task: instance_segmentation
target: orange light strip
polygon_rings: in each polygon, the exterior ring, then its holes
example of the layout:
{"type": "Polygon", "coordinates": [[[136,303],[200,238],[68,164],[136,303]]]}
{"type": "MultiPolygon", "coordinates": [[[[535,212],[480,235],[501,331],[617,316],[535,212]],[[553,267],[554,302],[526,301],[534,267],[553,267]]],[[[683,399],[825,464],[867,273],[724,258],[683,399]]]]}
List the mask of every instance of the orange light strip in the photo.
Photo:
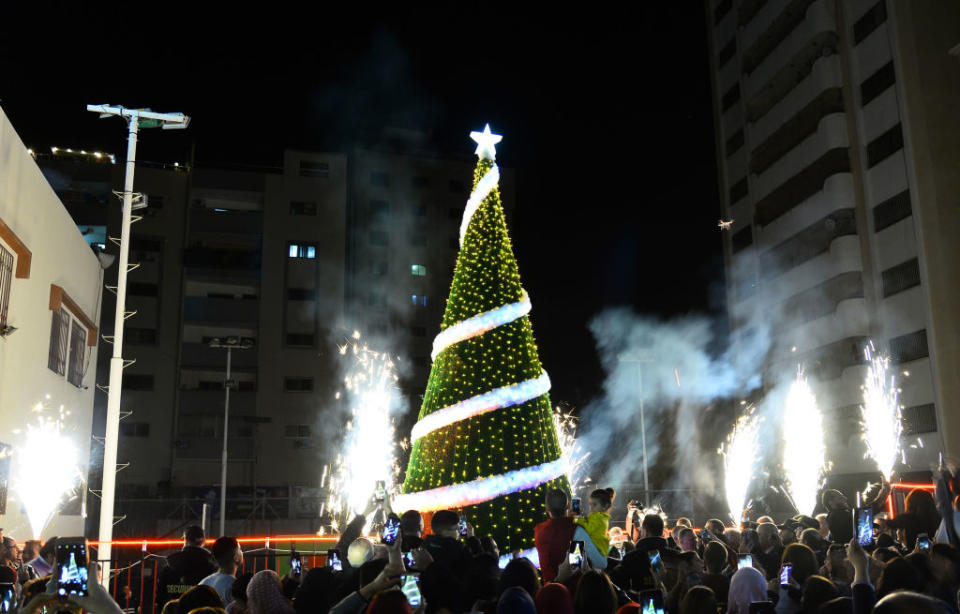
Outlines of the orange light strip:
{"type": "Polygon", "coordinates": [[[892,490],[896,489],[907,490],[922,490],[934,492],[936,488],[935,484],[929,483],[890,483],[891,492],[888,496],[887,503],[888,518],[893,519],[896,517],[895,508],[892,490]]]}
{"type": "MultiPolygon", "coordinates": [[[[237,537],[237,541],[242,544],[272,542],[270,543],[285,542],[330,542],[335,543],[341,539],[337,536],[299,535],[292,535],[288,536],[237,537]]],[[[120,547],[141,546],[174,546],[183,544],[183,539],[123,539],[110,542],[112,546],[120,547]]],[[[205,544],[213,544],[215,539],[209,538],[205,540],[205,544]]],[[[100,542],[96,541],[89,541],[90,546],[98,546],[100,542]]]]}

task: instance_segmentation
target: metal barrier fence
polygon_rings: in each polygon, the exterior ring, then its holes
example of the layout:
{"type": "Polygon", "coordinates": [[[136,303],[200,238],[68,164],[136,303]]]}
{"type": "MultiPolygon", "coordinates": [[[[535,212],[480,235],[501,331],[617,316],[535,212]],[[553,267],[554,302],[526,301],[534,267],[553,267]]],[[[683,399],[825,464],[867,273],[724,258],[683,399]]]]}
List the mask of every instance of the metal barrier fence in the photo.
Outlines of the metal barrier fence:
{"type": "MultiPolygon", "coordinates": [[[[167,556],[180,549],[183,542],[178,540],[120,540],[113,542],[111,575],[109,583],[109,592],[124,611],[133,614],[160,614],[163,604],[158,602],[160,595],[158,584],[160,573],[166,565],[167,556]]],[[[339,537],[301,536],[238,538],[244,553],[244,563],[239,573],[256,572],[267,569],[277,572],[281,577],[289,571],[291,554],[295,552],[300,555],[304,572],[308,569],[325,565],[327,551],[336,545],[339,537]]],[[[91,549],[96,549],[96,542],[91,542],[91,549]]],[[[212,539],[205,544],[209,547],[214,543],[212,539]]]]}

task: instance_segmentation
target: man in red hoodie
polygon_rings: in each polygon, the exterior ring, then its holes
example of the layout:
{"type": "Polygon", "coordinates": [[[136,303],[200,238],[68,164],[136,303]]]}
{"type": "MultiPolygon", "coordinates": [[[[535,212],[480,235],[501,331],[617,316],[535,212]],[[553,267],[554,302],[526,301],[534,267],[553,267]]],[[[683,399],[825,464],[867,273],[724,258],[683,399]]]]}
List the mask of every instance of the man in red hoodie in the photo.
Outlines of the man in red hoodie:
{"type": "Polygon", "coordinates": [[[545,503],[549,519],[535,526],[535,545],[538,552],[542,575],[545,583],[554,581],[560,565],[567,555],[575,532],[576,526],[569,514],[569,500],[564,490],[552,489],[547,492],[545,503]]]}

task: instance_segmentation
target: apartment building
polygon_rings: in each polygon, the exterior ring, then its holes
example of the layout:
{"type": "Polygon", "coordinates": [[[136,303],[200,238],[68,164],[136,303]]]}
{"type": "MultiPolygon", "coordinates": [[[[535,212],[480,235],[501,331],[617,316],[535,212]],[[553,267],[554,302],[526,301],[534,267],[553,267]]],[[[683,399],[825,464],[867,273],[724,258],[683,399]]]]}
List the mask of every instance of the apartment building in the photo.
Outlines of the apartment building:
{"type": "Polygon", "coordinates": [[[870,341],[893,358],[904,415],[905,472],[927,470],[939,452],[960,453],[960,404],[957,382],[960,304],[957,241],[950,236],[960,216],[957,203],[960,157],[956,103],[960,98],[960,63],[948,53],[960,40],[960,6],[948,2],[884,0],[710,0],[706,2],[719,174],[725,220],[735,220],[724,241],[733,344],[741,343],[760,325],[772,325],[774,342],[767,357],[765,386],[769,389],[804,363],[827,419],[828,449],[837,474],[855,474],[871,470],[858,435],[860,388],[865,371],[864,346],[870,341]]]}
{"type": "MultiPolygon", "coordinates": [[[[23,491],[17,487],[37,481],[24,467],[43,468],[47,464],[37,461],[40,456],[61,459],[63,475],[87,476],[88,468],[99,333],[103,271],[100,261],[71,218],[2,110],[0,110],[0,521],[5,533],[20,540],[34,538],[24,505],[23,491]],[[66,413],[62,420],[62,433],[76,453],[61,449],[37,449],[36,444],[28,445],[27,432],[42,419],[57,420],[61,405],[66,413]],[[47,409],[39,413],[33,410],[39,403],[47,409]]],[[[41,536],[81,534],[84,524],[85,489],[81,483],[75,491],[66,495],[41,536]]]]}
{"type": "MultiPolygon", "coordinates": [[[[204,501],[218,511],[227,350],[210,346],[212,341],[233,337],[252,347],[231,350],[227,525],[239,530],[316,531],[322,467],[335,461],[342,432],[342,401],[336,399],[348,361],[336,349],[356,329],[371,346],[397,355],[401,391],[412,415],[397,417],[399,434],[414,422],[429,370],[430,346],[439,326],[457,252],[460,219],[470,188],[474,163],[429,156],[406,138],[399,143],[352,149],[348,154],[287,151],[281,167],[233,170],[139,163],[134,190],[147,194],[147,203],[132,231],[131,262],[141,264],[128,278],[127,309],[137,313],[126,321],[124,357],[137,360],[124,371],[123,412],[131,412],[121,423],[119,462],[130,464],[118,475],[118,514],[128,516],[117,528],[119,534],[146,534],[195,514],[204,501]],[[164,511],[157,513],[157,498],[164,500],[164,511]]],[[[58,188],[81,229],[98,238],[118,235],[120,210],[110,192],[122,184],[122,167],[108,159],[58,152],[41,157],[45,172],[58,188]]],[[[102,429],[107,396],[99,394],[97,431],[102,429]]],[[[105,295],[105,313],[112,314],[112,295],[105,295]]],[[[105,383],[107,363],[100,370],[105,383]]]]}

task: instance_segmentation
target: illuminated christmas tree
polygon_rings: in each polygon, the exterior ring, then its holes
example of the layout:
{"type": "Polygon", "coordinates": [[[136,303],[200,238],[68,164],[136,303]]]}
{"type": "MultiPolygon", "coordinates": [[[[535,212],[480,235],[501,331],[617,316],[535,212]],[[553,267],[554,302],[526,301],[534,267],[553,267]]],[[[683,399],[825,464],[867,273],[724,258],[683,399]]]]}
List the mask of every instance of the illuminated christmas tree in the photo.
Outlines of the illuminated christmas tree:
{"type": "Polygon", "coordinates": [[[533,526],[544,519],[544,497],[547,487],[569,489],[549,397],[550,381],[541,365],[528,314],[532,306],[522,284],[507,229],[499,191],[499,171],[495,161],[495,145],[502,137],[491,133],[488,125],[483,132],[472,132],[479,158],[460,229],[460,249],[439,336],[433,340],[433,362],[419,418],[411,433],[412,450],[403,491],[394,505],[397,510],[461,509],[475,527],[478,535],[493,535],[502,550],[533,547],[533,526]]]}

